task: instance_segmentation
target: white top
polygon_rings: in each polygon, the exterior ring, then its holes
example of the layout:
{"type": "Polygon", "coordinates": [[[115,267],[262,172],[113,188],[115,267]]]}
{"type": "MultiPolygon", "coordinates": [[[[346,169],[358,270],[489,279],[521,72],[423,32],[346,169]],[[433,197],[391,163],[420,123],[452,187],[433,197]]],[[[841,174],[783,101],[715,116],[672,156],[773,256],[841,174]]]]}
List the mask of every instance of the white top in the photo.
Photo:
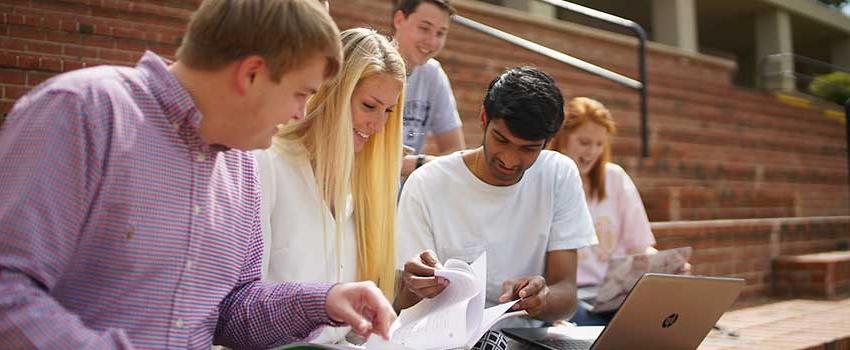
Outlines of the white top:
{"type": "MultiPolygon", "coordinates": [[[[328,207],[320,198],[316,180],[306,152],[302,146],[291,145],[282,155],[274,148],[253,152],[257,160],[262,194],[261,215],[264,244],[262,271],[263,280],[275,282],[289,281],[302,282],[350,282],[356,280],[356,238],[352,204],[349,200],[344,223],[341,259],[337,260],[335,236],[335,223],[328,207]]],[[[327,327],[311,342],[332,343],[342,340],[349,331],[349,327],[333,328],[327,327]]]]}
{"type": "Polygon", "coordinates": [[[438,134],[458,128],[462,125],[457,109],[449,79],[438,61],[432,58],[422,65],[415,67],[407,78],[405,87],[403,144],[414,148],[416,154],[420,153],[424,145],[428,133],[438,134]]]}
{"type": "Polygon", "coordinates": [[[605,168],[606,198],[601,201],[595,199],[587,202],[592,215],[599,244],[579,250],[579,264],[577,274],[577,282],[578,286],[595,285],[601,283],[607,270],[609,260],[613,257],[621,257],[627,255],[628,251],[642,250],[655,244],[649,221],[637,188],[628,175],[620,166],[612,163],[607,163],[605,168]]]}
{"type": "MultiPolygon", "coordinates": [[[[591,218],[585,202],[580,176],[575,163],[569,158],[556,152],[542,151],[539,157],[518,183],[510,186],[492,186],[478,179],[464,163],[461,151],[436,159],[413,172],[405,184],[399,204],[399,226],[397,242],[397,267],[402,268],[405,261],[425,249],[433,249],[441,261],[453,258],[471,262],[486,250],[488,256],[486,301],[488,306],[498,304],[502,282],[507,279],[544,274],[546,252],[579,248],[596,243],[591,218]]],[[[520,318],[513,318],[502,322],[496,327],[515,326],[536,326],[540,323],[520,318]]]]}

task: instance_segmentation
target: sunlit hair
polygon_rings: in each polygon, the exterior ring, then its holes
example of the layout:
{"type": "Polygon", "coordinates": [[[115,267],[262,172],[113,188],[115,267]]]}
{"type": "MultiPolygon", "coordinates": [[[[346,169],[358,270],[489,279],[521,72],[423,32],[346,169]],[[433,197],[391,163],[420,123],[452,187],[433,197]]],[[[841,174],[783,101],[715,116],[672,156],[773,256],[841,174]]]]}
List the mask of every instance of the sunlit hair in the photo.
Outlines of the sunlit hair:
{"type": "MultiPolygon", "coordinates": [[[[285,151],[287,142],[303,143],[309,154],[321,196],[332,210],[336,223],[336,251],[340,253],[343,222],[347,196],[352,193],[357,242],[357,275],[359,280],[373,280],[392,301],[395,279],[395,250],[396,202],[401,168],[402,140],[403,90],[400,95],[381,132],[373,134],[356,155],[354,150],[351,99],[356,86],[366,78],[380,74],[385,74],[404,83],[406,75],[403,60],[389,40],[372,29],[354,28],[342,32],[343,64],[339,75],[321,85],[317,92],[307,103],[307,117],[303,123],[283,126],[273,142],[278,150],[285,151]]],[[[326,241],[329,233],[325,229],[326,241]]]]}
{"type": "MultiPolygon", "coordinates": [[[[569,101],[566,106],[565,120],[561,128],[550,143],[549,149],[567,154],[570,134],[576,129],[587,122],[593,122],[605,128],[610,135],[616,132],[615,122],[609,110],[601,102],[585,97],[578,97],[569,101]]],[[[602,200],[606,199],[605,178],[605,167],[611,157],[611,141],[609,137],[604,144],[603,152],[589,171],[591,199],[602,200]]]]}

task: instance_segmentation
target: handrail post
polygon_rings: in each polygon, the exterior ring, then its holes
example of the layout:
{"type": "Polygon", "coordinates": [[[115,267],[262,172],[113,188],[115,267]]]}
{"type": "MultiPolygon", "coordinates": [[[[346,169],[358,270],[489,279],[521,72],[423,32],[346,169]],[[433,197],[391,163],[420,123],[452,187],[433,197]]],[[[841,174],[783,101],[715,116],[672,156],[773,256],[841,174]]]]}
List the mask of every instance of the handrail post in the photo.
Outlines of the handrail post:
{"type": "Polygon", "coordinates": [[[642,27],[635,22],[633,29],[634,29],[638,36],[639,40],[638,51],[639,49],[638,58],[639,80],[641,82],[642,86],[640,90],[640,115],[642,144],[641,145],[641,156],[644,158],[648,158],[650,153],[649,144],[648,117],[648,84],[646,66],[645,50],[646,34],[642,27]]]}
{"type": "Polygon", "coordinates": [[[645,158],[649,157],[648,106],[648,89],[646,69],[645,46],[647,39],[645,31],[639,24],[633,21],[603,12],[584,6],[562,0],[539,0],[539,1],[570,11],[605,22],[623,27],[632,30],[638,38],[638,63],[639,79],[641,86],[639,90],[640,98],[641,145],[641,156],[645,158]]]}
{"type": "MultiPolygon", "coordinates": [[[[847,145],[846,154],[847,158],[848,170],[848,186],[850,186],[850,97],[844,104],[845,114],[845,125],[847,145]]],[[[850,191],[850,188],[847,189],[850,191]]]]}

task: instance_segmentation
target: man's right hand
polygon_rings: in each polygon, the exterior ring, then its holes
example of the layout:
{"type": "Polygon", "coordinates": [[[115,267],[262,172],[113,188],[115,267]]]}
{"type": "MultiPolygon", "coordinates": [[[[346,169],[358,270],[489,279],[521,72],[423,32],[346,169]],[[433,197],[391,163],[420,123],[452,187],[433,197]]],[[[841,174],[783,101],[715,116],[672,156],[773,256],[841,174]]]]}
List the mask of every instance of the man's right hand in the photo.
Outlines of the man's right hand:
{"type": "Polygon", "coordinates": [[[435,276],[435,270],[443,267],[433,251],[429,250],[425,250],[405,263],[402,278],[402,289],[397,301],[397,309],[403,309],[411,306],[417,303],[424,298],[432,298],[440,294],[448,285],[449,281],[443,278],[435,276]]]}
{"type": "Polygon", "coordinates": [[[365,282],[347,283],[337,284],[328,291],[326,303],[326,312],[331,320],[350,325],[356,334],[366,338],[371,334],[377,334],[389,341],[389,333],[390,327],[396,318],[396,314],[380,290],[370,281],[365,282]]]}

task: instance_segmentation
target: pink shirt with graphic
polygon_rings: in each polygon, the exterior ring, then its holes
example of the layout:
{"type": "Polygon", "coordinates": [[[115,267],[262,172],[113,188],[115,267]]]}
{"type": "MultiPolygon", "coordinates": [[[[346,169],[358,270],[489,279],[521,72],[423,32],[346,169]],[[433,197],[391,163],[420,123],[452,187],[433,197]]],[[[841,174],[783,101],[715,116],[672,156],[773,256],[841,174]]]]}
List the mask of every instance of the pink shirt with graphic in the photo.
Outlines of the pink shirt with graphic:
{"type": "Polygon", "coordinates": [[[636,186],[625,171],[618,165],[608,162],[605,169],[607,197],[603,200],[588,200],[588,207],[592,216],[599,244],[578,249],[578,255],[577,286],[595,285],[602,282],[611,258],[625,256],[630,251],[641,251],[655,244],[655,240],[651,230],[648,218],[636,186]]]}

